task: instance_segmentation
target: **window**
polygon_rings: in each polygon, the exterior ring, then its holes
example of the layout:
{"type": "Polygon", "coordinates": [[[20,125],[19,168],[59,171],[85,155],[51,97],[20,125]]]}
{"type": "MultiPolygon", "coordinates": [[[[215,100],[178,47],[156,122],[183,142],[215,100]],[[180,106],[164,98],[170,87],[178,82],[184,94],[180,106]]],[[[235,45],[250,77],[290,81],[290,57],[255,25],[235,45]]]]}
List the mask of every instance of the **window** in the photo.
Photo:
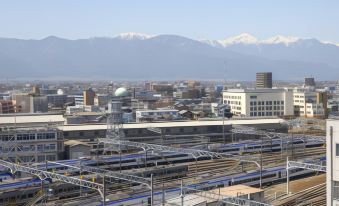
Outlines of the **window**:
{"type": "Polygon", "coordinates": [[[339,156],[339,143],[336,143],[336,156],[339,156]]]}

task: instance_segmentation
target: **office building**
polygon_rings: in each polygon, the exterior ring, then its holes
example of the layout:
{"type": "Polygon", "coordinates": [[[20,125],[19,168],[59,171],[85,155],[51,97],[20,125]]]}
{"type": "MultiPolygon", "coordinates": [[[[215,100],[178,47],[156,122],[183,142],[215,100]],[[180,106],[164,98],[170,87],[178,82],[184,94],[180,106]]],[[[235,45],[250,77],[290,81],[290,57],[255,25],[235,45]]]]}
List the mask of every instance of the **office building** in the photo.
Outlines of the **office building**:
{"type": "Polygon", "coordinates": [[[284,116],[288,116],[293,115],[293,91],[286,89],[231,89],[223,91],[223,104],[229,105],[233,114],[238,116],[251,117],[261,117],[284,116]]]}
{"type": "Polygon", "coordinates": [[[258,72],[260,73],[256,73],[256,88],[272,88],[272,73],[270,72],[258,72]]]}
{"type": "Polygon", "coordinates": [[[87,90],[83,91],[83,97],[84,105],[88,106],[90,105],[94,105],[95,92],[90,88],[87,90]]]}

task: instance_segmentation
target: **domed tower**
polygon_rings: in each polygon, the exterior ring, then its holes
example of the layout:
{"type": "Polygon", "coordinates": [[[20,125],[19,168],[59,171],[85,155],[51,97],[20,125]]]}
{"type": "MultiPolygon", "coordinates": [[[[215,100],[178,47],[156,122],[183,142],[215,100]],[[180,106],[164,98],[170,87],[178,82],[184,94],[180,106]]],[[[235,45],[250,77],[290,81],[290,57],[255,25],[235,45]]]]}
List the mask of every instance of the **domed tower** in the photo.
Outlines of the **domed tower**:
{"type": "Polygon", "coordinates": [[[121,130],[123,122],[123,113],[122,109],[123,103],[123,98],[128,96],[128,92],[126,88],[121,87],[116,90],[112,99],[112,100],[108,106],[107,127],[107,136],[108,138],[117,139],[121,139],[124,135],[123,136],[123,131],[121,130]]]}

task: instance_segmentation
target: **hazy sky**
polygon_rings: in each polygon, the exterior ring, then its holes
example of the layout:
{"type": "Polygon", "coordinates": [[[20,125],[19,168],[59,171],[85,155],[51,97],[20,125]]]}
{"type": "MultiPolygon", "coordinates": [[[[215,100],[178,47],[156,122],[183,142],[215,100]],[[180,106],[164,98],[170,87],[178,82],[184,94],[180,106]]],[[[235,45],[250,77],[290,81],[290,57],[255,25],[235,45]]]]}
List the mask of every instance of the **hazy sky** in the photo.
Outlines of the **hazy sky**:
{"type": "Polygon", "coordinates": [[[249,33],[261,39],[267,38],[278,34],[301,37],[313,37],[321,40],[339,43],[339,1],[335,0],[235,0],[131,0],[21,0],[0,0],[0,37],[31,38],[38,39],[53,35],[73,39],[97,36],[112,36],[125,32],[135,32],[151,34],[175,34],[197,39],[207,38],[212,39],[222,39],[245,32],[249,33]]]}

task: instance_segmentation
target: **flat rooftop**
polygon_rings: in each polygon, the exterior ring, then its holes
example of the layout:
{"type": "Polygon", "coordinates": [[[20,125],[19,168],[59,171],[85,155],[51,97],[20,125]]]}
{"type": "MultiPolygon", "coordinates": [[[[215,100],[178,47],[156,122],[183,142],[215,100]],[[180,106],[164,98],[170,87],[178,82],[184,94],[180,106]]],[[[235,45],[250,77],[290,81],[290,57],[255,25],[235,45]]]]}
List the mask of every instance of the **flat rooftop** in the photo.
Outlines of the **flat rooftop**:
{"type": "MultiPolygon", "coordinates": [[[[128,129],[140,129],[154,127],[152,128],[157,128],[180,127],[184,127],[207,126],[221,126],[223,125],[223,121],[221,120],[214,120],[212,121],[193,121],[171,122],[149,123],[131,123],[123,124],[123,128],[128,129]]],[[[225,120],[224,125],[250,125],[271,124],[277,124],[285,122],[285,120],[278,118],[274,118],[270,119],[249,119],[225,120]]],[[[96,130],[103,130],[107,129],[107,125],[105,124],[88,124],[84,125],[65,125],[60,127],[63,131],[96,130]]]]}
{"type": "Polygon", "coordinates": [[[257,188],[252,187],[245,185],[235,185],[233,186],[225,187],[218,189],[211,190],[210,192],[217,194],[219,194],[223,196],[231,197],[235,197],[243,195],[253,194],[256,193],[263,192],[264,190],[257,188]]]}
{"type": "Polygon", "coordinates": [[[14,115],[12,114],[10,115],[0,115],[0,125],[3,124],[25,124],[44,123],[62,123],[64,122],[64,118],[63,115],[59,114],[18,114],[14,115]]]}

